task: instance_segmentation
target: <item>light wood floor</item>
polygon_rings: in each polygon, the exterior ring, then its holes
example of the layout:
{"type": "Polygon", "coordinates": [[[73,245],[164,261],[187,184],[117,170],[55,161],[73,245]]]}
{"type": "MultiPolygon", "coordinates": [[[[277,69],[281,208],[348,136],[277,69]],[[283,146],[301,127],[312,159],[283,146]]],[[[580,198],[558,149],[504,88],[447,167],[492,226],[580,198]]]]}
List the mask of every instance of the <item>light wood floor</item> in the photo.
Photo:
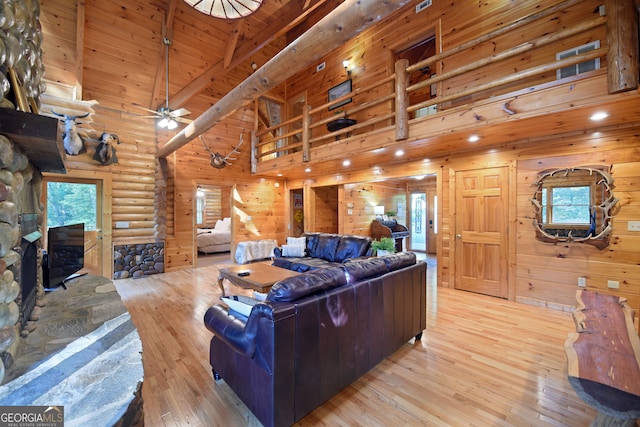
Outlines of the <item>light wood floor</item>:
{"type": "MultiPolygon", "coordinates": [[[[367,374],[300,421],[297,425],[308,426],[587,426],[596,413],[578,398],[567,381],[563,342],[574,325],[569,314],[448,289],[436,288],[430,275],[428,290],[428,325],[421,342],[408,344],[367,374]]],[[[127,279],[114,282],[137,327],[142,340],[145,376],[143,394],[146,426],[258,426],[258,422],[225,383],[214,384],[208,360],[208,347],[211,334],[203,325],[203,314],[209,306],[219,300],[216,266],[169,273],[142,279],[127,279]]]]}

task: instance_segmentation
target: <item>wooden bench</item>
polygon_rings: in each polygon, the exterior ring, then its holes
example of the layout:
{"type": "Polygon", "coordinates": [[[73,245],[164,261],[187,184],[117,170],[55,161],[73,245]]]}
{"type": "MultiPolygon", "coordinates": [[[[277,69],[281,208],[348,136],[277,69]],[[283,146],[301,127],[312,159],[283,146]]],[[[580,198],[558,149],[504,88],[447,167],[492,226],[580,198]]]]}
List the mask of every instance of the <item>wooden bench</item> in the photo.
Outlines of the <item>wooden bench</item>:
{"type": "Polygon", "coordinates": [[[629,307],[624,298],[585,290],[578,290],[576,310],[573,315],[577,331],[570,333],[565,343],[568,365],[568,378],[571,385],[578,395],[588,404],[599,412],[590,426],[636,426],[636,419],[640,418],[640,338],[634,326],[634,311],[629,307]]]}

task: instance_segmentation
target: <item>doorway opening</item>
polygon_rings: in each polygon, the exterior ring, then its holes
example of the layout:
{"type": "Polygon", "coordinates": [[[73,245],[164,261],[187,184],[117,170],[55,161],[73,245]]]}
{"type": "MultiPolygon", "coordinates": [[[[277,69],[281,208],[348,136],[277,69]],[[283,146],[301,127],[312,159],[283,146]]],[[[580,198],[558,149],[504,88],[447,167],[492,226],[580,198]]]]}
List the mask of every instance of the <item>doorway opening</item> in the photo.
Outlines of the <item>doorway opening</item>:
{"type": "Polygon", "coordinates": [[[232,238],[231,219],[231,199],[232,187],[200,182],[195,184],[195,204],[194,239],[196,244],[197,262],[198,267],[221,261],[227,263],[230,259],[230,254],[232,238]]]}
{"type": "Polygon", "coordinates": [[[84,268],[77,273],[83,273],[103,276],[104,264],[103,266],[102,217],[102,180],[45,177],[45,181],[43,198],[45,199],[45,236],[47,236],[49,228],[84,223],[84,268]]]}

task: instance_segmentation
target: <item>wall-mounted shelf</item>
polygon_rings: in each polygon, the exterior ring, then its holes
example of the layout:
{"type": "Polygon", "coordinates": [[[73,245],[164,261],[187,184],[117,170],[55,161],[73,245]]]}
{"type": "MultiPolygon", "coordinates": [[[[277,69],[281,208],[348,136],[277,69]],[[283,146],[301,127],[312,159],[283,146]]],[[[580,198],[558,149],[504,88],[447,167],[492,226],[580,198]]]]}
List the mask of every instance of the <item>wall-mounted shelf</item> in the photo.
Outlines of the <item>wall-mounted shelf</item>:
{"type": "Polygon", "coordinates": [[[58,138],[58,120],[50,117],[9,109],[0,109],[0,134],[4,135],[16,144],[20,149],[37,168],[43,172],[66,173],[66,169],[63,161],[64,153],[61,139],[58,138]]]}

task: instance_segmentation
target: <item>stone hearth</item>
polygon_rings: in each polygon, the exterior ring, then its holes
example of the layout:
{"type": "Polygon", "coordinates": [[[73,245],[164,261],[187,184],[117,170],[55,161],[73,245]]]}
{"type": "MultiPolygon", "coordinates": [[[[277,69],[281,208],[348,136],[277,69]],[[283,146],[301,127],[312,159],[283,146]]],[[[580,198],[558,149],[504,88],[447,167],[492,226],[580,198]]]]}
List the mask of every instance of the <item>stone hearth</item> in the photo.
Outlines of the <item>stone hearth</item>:
{"type": "Polygon", "coordinates": [[[5,380],[11,380],[0,386],[0,405],[11,405],[64,406],[65,426],[106,425],[143,425],[141,388],[143,377],[141,342],[137,331],[112,282],[100,276],[83,276],[67,282],[67,291],[62,288],[46,294],[36,329],[25,338],[12,366],[6,372],[5,380]]]}

